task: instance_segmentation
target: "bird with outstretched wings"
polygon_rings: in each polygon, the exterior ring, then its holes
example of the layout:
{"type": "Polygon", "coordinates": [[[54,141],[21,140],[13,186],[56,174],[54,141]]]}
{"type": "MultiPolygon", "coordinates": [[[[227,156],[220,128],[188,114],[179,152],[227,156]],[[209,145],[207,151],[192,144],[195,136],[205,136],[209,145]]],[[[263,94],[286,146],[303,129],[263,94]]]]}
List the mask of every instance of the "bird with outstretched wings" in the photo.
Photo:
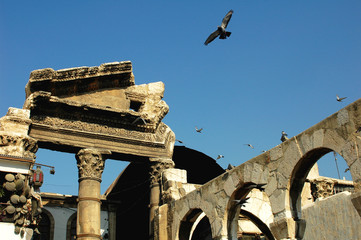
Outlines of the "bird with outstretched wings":
{"type": "Polygon", "coordinates": [[[222,25],[217,27],[217,30],[210,34],[208,38],[207,39],[204,44],[207,45],[211,42],[216,38],[219,36],[219,39],[225,39],[231,35],[231,32],[227,32],[226,29],[231,18],[233,13],[233,10],[230,10],[223,19],[221,24],[222,25]]]}

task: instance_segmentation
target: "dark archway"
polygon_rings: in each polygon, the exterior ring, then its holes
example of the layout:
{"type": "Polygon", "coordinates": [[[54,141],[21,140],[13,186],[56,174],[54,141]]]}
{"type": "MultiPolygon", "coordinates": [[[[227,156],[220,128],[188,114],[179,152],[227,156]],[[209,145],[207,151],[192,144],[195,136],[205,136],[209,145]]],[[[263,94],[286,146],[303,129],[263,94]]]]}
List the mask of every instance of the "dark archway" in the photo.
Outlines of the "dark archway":
{"type": "Polygon", "coordinates": [[[45,240],[53,240],[54,238],[54,218],[50,212],[44,208],[42,208],[42,212],[40,215],[41,220],[40,221],[38,227],[40,234],[38,239],[45,240]]]}
{"type": "MultiPolygon", "coordinates": [[[[228,209],[227,214],[227,223],[228,239],[238,239],[239,231],[239,219],[242,217],[250,221],[259,229],[261,233],[258,237],[264,237],[259,239],[275,240],[273,235],[268,227],[266,223],[265,223],[257,216],[249,211],[244,210],[237,202],[239,200],[245,199],[249,197],[250,199],[252,196],[252,191],[256,191],[261,192],[257,189],[251,190],[243,187],[251,183],[242,183],[241,186],[236,189],[229,200],[227,208],[228,209]]],[[[251,238],[245,238],[247,239],[257,239],[255,233],[254,236],[246,236],[251,238]]],[[[267,200],[263,199],[263,201],[269,201],[268,196],[262,193],[263,198],[267,197],[267,200]]],[[[251,199],[246,201],[245,205],[246,204],[251,204],[251,199]]]]}
{"type": "Polygon", "coordinates": [[[294,169],[291,176],[290,199],[290,205],[292,213],[293,218],[297,221],[301,218],[301,194],[307,177],[311,169],[318,160],[325,155],[334,150],[327,148],[319,148],[311,150],[307,153],[299,160],[294,169]]]}
{"type": "Polygon", "coordinates": [[[191,209],[184,217],[181,222],[179,230],[179,240],[212,240],[212,235],[211,226],[208,218],[201,209],[191,209]]]}

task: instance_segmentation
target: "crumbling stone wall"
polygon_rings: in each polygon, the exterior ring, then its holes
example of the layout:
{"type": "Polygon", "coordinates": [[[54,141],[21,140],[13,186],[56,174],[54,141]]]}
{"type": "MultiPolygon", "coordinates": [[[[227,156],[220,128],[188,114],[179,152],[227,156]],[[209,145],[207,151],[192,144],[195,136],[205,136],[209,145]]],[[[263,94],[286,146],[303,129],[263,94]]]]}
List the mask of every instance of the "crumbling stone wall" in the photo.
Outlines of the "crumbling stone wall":
{"type": "MultiPolygon", "coordinates": [[[[244,198],[250,191],[243,187],[250,183],[262,184],[266,182],[265,191],[270,201],[274,219],[270,226],[273,236],[277,239],[302,239],[307,229],[307,220],[302,216],[301,192],[308,173],[319,158],[331,151],[336,151],[344,158],[350,169],[355,188],[355,192],[350,195],[352,204],[360,216],[361,188],[361,161],[360,157],[361,139],[359,128],[361,127],[361,99],[360,99],[307,130],[264,153],[225,173],[183,197],[159,208],[159,217],[158,221],[161,226],[167,226],[167,232],[162,234],[158,239],[170,239],[175,240],[179,239],[182,221],[192,209],[201,209],[209,219],[212,231],[212,239],[236,239],[235,228],[231,227],[234,222],[233,216],[237,216],[237,209],[233,200],[244,198]]],[[[323,229],[325,234],[329,230],[323,229]]],[[[360,218],[356,219],[360,224],[360,218]]]]}

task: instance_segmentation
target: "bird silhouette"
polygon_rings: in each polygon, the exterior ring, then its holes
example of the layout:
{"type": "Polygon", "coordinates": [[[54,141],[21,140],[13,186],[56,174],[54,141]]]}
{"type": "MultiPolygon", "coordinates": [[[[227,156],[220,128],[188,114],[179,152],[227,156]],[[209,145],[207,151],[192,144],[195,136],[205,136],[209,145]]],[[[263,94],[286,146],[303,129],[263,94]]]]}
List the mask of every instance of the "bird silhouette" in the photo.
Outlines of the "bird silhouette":
{"type": "Polygon", "coordinates": [[[288,140],[288,136],[287,138],[288,134],[286,132],[282,131],[282,135],[280,140],[283,142],[287,140],[288,140]]]}
{"type": "Polygon", "coordinates": [[[251,148],[254,149],[253,145],[251,144],[243,144],[246,145],[251,148]]]}
{"type": "Polygon", "coordinates": [[[141,117],[137,117],[131,124],[134,124],[139,121],[142,121],[145,126],[147,124],[145,120],[141,117]]]}
{"type": "Polygon", "coordinates": [[[228,164],[227,170],[231,170],[232,169],[236,167],[231,164],[228,164]]]}
{"type": "Polygon", "coordinates": [[[230,10],[223,19],[221,24],[222,25],[217,27],[217,30],[210,34],[209,36],[206,40],[204,44],[207,45],[211,42],[216,38],[219,36],[219,39],[225,39],[231,35],[231,32],[227,32],[226,29],[227,26],[232,16],[233,12],[233,10],[230,10]]]}
{"type": "Polygon", "coordinates": [[[183,144],[183,141],[176,139],[175,141],[180,142],[178,143],[183,144]]]}
{"type": "Polygon", "coordinates": [[[199,128],[195,127],[196,132],[201,133],[203,129],[204,128],[197,129],[199,128]]]}
{"type": "Polygon", "coordinates": [[[223,155],[218,155],[217,158],[217,160],[221,158],[225,158],[224,157],[223,155]]]}
{"type": "Polygon", "coordinates": [[[246,206],[243,204],[249,203],[247,202],[249,199],[249,197],[246,198],[238,200],[232,200],[237,203],[236,204],[241,206],[242,207],[246,206]]]}
{"type": "Polygon", "coordinates": [[[336,94],[336,99],[338,102],[342,102],[343,100],[347,98],[348,97],[341,97],[341,98],[337,95],[336,94]]]}

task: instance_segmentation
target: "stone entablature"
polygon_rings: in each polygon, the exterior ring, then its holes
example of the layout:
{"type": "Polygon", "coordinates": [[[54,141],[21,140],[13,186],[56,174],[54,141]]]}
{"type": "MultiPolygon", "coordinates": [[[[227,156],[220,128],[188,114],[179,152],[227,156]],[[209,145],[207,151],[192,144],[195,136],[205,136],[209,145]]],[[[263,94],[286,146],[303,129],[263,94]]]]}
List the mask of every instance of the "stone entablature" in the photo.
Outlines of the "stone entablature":
{"type": "Polygon", "coordinates": [[[170,128],[161,121],[169,111],[168,105],[162,100],[164,93],[164,84],[160,82],[139,85],[135,85],[131,61],[102,64],[98,67],[83,67],[59,70],[47,69],[36,70],[31,73],[29,81],[26,87],[27,98],[23,108],[30,110],[31,125],[29,135],[37,139],[41,147],[75,153],[83,148],[92,148],[107,149],[113,152],[112,158],[124,160],[132,155],[148,157],[163,157],[168,158],[172,156],[175,138],[174,134],[170,128]]]}
{"type": "Polygon", "coordinates": [[[80,67],[57,70],[57,71],[50,68],[41,69],[32,71],[30,75],[29,81],[26,86],[26,97],[29,97],[33,92],[42,91],[50,92],[54,96],[70,96],[93,91],[109,88],[114,88],[125,87],[134,85],[134,77],[132,71],[132,65],[130,61],[106,63],[99,66],[89,67],[80,67]]]}

